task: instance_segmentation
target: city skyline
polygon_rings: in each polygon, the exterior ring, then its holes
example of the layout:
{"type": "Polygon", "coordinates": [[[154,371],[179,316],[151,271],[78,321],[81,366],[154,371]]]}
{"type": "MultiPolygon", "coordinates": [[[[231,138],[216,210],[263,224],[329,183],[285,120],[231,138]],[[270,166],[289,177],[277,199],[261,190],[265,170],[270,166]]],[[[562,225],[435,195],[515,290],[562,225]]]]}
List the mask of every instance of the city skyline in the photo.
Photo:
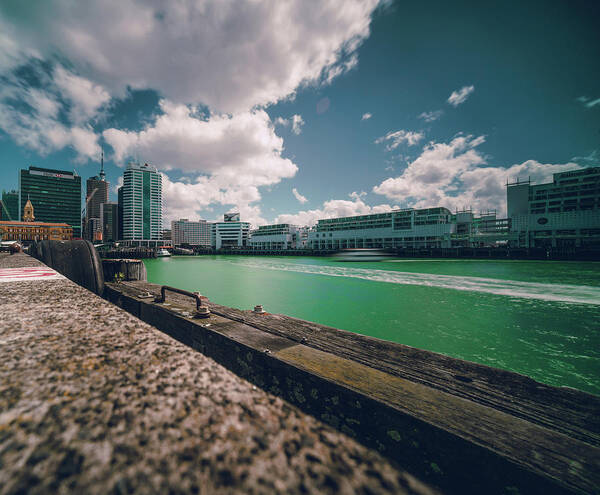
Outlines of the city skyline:
{"type": "Polygon", "coordinates": [[[225,211],[236,210],[255,226],[274,223],[313,224],[317,219],[388,211],[394,207],[496,208],[505,216],[505,180],[519,175],[543,184],[555,173],[599,164],[598,120],[600,116],[599,58],[598,7],[586,2],[506,4],[501,7],[485,7],[468,2],[450,6],[434,2],[419,7],[390,2],[345,3],[345,8],[324,2],[315,13],[299,5],[251,5],[238,12],[224,4],[214,7],[214,18],[203,16],[190,5],[187,18],[173,6],[161,9],[126,1],[109,13],[99,5],[68,11],[59,0],[35,11],[6,4],[0,8],[0,70],[4,83],[0,98],[0,188],[15,189],[17,171],[30,165],[60,169],[75,169],[84,180],[98,173],[102,145],[112,201],[127,161],[149,162],[164,174],[164,226],[179,218],[218,220],[225,211]],[[227,21],[238,26],[241,13],[246,17],[238,34],[227,31],[227,21]],[[211,74],[181,62],[188,54],[211,74]],[[201,43],[223,45],[212,58],[201,43]],[[103,34],[113,21],[118,31],[110,41],[103,34]],[[441,13],[434,22],[426,14],[433,7],[441,13]],[[70,47],[63,32],[79,42],[70,47]],[[84,44],[85,31],[95,48],[84,44]],[[45,9],[65,14],[49,16],[45,9]]]}

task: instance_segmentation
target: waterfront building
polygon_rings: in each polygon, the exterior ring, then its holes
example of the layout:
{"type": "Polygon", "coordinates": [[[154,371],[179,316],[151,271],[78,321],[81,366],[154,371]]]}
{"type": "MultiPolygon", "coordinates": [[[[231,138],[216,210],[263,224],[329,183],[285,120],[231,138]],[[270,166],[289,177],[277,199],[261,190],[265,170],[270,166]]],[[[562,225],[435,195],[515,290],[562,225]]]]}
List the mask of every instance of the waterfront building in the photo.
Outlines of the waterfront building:
{"type": "Polygon", "coordinates": [[[250,233],[249,246],[255,249],[264,250],[275,250],[298,249],[302,249],[302,232],[307,240],[307,229],[301,229],[297,226],[288,224],[278,224],[274,225],[267,225],[261,226],[250,233]]]}
{"type": "Polygon", "coordinates": [[[122,191],[122,208],[123,240],[160,240],[162,227],[162,177],[156,168],[147,164],[142,165],[135,163],[130,163],[124,172],[122,191]]]}
{"type": "Polygon", "coordinates": [[[216,222],[211,224],[211,246],[215,249],[227,248],[246,247],[248,242],[250,223],[240,221],[239,213],[225,213],[223,222],[216,222]]]}
{"type": "Polygon", "coordinates": [[[24,204],[22,221],[0,221],[0,240],[5,241],[17,241],[26,243],[43,240],[71,240],[73,237],[73,230],[71,226],[65,223],[59,222],[46,222],[36,221],[32,202],[29,200],[24,204]]]}
{"type": "Polygon", "coordinates": [[[14,190],[10,191],[3,191],[0,203],[0,219],[8,221],[17,221],[19,218],[19,196],[18,191],[14,190]]]}
{"type": "Polygon", "coordinates": [[[114,202],[108,202],[100,204],[100,222],[103,242],[114,242],[118,240],[119,225],[118,204],[114,202]]]}
{"type": "Polygon", "coordinates": [[[74,237],[81,237],[82,232],[81,205],[81,178],[75,172],[30,166],[27,170],[21,169],[19,177],[19,215],[18,220],[20,220],[26,203],[29,199],[35,208],[37,220],[48,223],[65,223],[72,227],[74,237]]]}
{"type": "Polygon", "coordinates": [[[317,224],[309,233],[308,238],[310,247],[314,249],[326,249],[331,250],[355,248],[450,247],[450,235],[456,231],[455,225],[452,221],[452,214],[447,208],[439,207],[426,209],[406,209],[374,214],[318,220],[317,224]]]}
{"type": "Polygon", "coordinates": [[[420,209],[402,209],[383,213],[317,220],[317,225],[308,232],[308,246],[314,249],[334,250],[343,249],[378,248],[392,249],[401,248],[444,248],[465,246],[472,247],[491,246],[505,241],[508,234],[508,219],[496,219],[496,212],[484,212],[479,218],[470,210],[458,211],[454,213],[443,207],[420,209]]]}
{"type": "Polygon", "coordinates": [[[179,219],[181,220],[171,222],[171,238],[174,246],[185,244],[195,246],[211,247],[211,226],[206,220],[190,221],[187,219],[179,219]]]}
{"type": "Polygon", "coordinates": [[[172,239],[172,230],[170,229],[163,229],[161,232],[161,239],[171,241],[172,239]]]}
{"type": "Polygon", "coordinates": [[[590,167],[588,168],[553,174],[553,182],[543,184],[533,185],[529,180],[507,183],[507,209],[511,224],[510,228],[512,236],[509,244],[519,247],[600,248],[600,167],[590,167]]]}

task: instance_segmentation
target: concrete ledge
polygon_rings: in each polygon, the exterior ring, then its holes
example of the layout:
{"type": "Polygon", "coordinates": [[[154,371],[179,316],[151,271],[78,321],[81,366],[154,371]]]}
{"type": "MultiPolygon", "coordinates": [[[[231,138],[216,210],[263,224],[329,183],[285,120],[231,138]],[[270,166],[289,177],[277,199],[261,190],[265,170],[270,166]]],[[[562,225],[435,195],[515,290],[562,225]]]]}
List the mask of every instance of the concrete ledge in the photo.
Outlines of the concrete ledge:
{"type": "Polygon", "coordinates": [[[521,375],[487,367],[278,315],[256,315],[206,302],[214,313],[210,321],[191,319],[191,299],[177,295],[170,296],[167,304],[157,304],[151,299],[137,297],[149,290],[157,295],[159,286],[145,283],[107,284],[106,297],[175,338],[210,357],[257,385],[282,397],[318,418],[379,451],[421,477],[449,492],[462,493],[592,493],[600,484],[600,451],[598,441],[599,398],[582,392],[543,385],[521,375]]]}
{"type": "MultiPolygon", "coordinates": [[[[37,280],[0,283],[0,494],[34,493],[333,493],[404,493],[431,494],[435,492],[386,459],[280,399],[243,380],[215,362],[63,277],[57,280],[37,280]]],[[[0,256],[0,269],[42,265],[39,261],[22,254],[0,256]]]]}

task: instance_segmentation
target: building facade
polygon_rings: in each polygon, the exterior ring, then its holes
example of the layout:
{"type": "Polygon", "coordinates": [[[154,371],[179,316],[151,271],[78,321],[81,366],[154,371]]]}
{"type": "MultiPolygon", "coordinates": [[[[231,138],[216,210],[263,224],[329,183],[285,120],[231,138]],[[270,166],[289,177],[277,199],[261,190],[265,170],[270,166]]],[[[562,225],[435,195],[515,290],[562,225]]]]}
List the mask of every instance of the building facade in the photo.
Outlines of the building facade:
{"type": "Polygon", "coordinates": [[[122,198],[122,218],[123,240],[160,240],[162,227],[162,177],[156,168],[147,164],[141,165],[131,162],[127,167],[123,175],[122,198]]]}
{"type": "Polygon", "coordinates": [[[99,175],[87,179],[86,184],[86,197],[85,233],[84,237],[89,240],[93,240],[98,237],[98,232],[102,233],[102,224],[100,220],[101,216],[101,205],[108,202],[109,196],[109,184],[105,179],[105,175],[102,161],[102,167],[99,175]],[[97,226],[97,230],[92,230],[92,226],[97,226]],[[96,222],[92,222],[92,219],[96,219],[96,222]]]}
{"type": "Polygon", "coordinates": [[[57,223],[65,223],[72,227],[74,237],[81,237],[82,233],[81,202],[81,178],[73,172],[68,171],[42,168],[30,166],[27,170],[21,170],[19,177],[19,215],[18,220],[20,220],[26,203],[29,199],[35,208],[37,220],[42,222],[57,223]]]}
{"type": "Polygon", "coordinates": [[[511,238],[510,244],[517,247],[578,248],[600,248],[600,167],[591,167],[583,169],[554,174],[552,183],[532,185],[529,180],[507,184],[507,208],[510,221],[511,238]]]}
{"type": "Polygon", "coordinates": [[[179,219],[181,220],[171,222],[171,238],[174,246],[185,244],[195,246],[211,247],[211,225],[206,220],[190,221],[187,219],[179,219]]]}
{"type": "Polygon", "coordinates": [[[274,225],[264,225],[255,230],[250,233],[249,246],[258,250],[275,250],[302,249],[303,232],[305,237],[307,236],[307,231],[296,226],[288,224],[278,224],[274,225]]]}
{"type": "Polygon", "coordinates": [[[0,221],[0,240],[5,241],[18,241],[24,243],[43,240],[71,240],[73,237],[73,230],[70,225],[65,223],[45,222],[35,221],[34,208],[31,201],[27,201],[24,206],[23,221],[0,221]]]}
{"type": "Polygon", "coordinates": [[[107,202],[100,205],[100,222],[102,233],[102,238],[103,242],[114,242],[118,240],[119,230],[119,225],[118,204],[113,202],[107,202]]]}
{"type": "Polygon", "coordinates": [[[0,220],[11,221],[17,221],[19,218],[19,196],[18,191],[14,190],[10,191],[2,191],[2,197],[0,203],[0,220]]]}
{"type": "Polygon", "coordinates": [[[248,244],[250,225],[248,222],[243,222],[239,221],[239,214],[231,213],[224,214],[224,222],[211,223],[211,245],[214,249],[246,247],[248,244]]]}

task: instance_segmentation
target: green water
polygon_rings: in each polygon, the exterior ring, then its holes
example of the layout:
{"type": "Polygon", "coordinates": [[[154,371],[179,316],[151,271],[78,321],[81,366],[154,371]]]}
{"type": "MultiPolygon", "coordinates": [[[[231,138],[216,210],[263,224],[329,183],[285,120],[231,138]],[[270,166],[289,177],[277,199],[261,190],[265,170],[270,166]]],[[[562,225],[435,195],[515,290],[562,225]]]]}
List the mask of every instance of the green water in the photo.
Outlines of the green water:
{"type": "Polygon", "coordinates": [[[521,373],[548,384],[572,387],[600,395],[600,263],[456,260],[402,260],[362,263],[345,263],[324,258],[282,257],[201,256],[163,258],[146,260],[149,281],[201,292],[214,302],[243,309],[262,303],[268,312],[285,314],[331,326],[521,373]]]}

